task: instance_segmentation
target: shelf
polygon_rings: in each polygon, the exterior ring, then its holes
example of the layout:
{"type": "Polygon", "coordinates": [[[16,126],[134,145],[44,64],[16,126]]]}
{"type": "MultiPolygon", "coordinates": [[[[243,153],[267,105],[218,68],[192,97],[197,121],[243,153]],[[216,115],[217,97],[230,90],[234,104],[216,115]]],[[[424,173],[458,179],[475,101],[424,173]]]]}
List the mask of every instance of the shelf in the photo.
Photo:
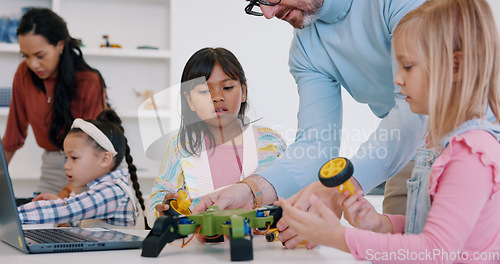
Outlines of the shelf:
{"type": "MultiPolygon", "coordinates": [[[[130,138],[128,142],[135,163],[138,167],[139,178],[143,178],[141,184],[146,183],[143,193],[148,193],[154,180],[161,165],[159,161],[149,159],[144,150],[141,134],[141,126],[153,130],[161,124],[167,132],[173,126],[172,115],[176,116],[170,106],[170,96],[157,100],[160,111],[156,112],[151,110],[137,111],[150,106],[142,104],[143,98],[138,96],[131,90],[146,91],[161,91],[170,86],[170,75],[173,53],[170,49],[171,19],[171,0],[166,0],[9,0],[2,4],[1,14],[19,13],[23,6],[42,6],[52,9],[64,19],[72,36],[82,40],[86,46],[81,48],[83,54],[89,65],[99,70],[106,82],[108,98],[122,120],[122,124],[130,138]],[[124,48],[100,48],[103,42],[102,35],[110,35],[110,43],[119,43],[124,48]],[[141,46],[153,46],[161,49],[136,49],[141,46]]],[[[38,146],[31,130],[23,148],[18,151],[9,167],[14,180],[36,183],[39,179],[39,169],[42,165],[41,160],[42,150],[38,146]],[[30,161],[30,166],[26,166],[26,161],[30,161]]],[[[23,60],[18,43],[0,43],[0,80],[6,80],[0,86],[10,87],[18,64],[23,60]]],[[[5,128],[9,110],[8,107],[0,107],[0,127],[5,128]]]]}
{"type": "MultiPolygon", "coordinates": [[[[157,118],[157,115],[155,111],[151,110],[142,110],[139,116],[138,111],[119,111],[119,116],[124,119],[137,118],[141,117],[142,118],[157,118]]],[[[9,111],[9,107],[7,106],[0,106],[0,117],[7,116],[8,116],[9,111]]],[[[170,116],[170,111],[168,110],[159,110],[158,113],[160,118],[169,118],[170,116]]]]}
{"type": "MultiPolygon", "coordinates": [[[[135,49],[106,48],[87,48],[83,47],[82,50],[84,56],[92,56],[113,57],[136,58],[159,59],[170,59],[171,55],[170,51],[166,50],[135,49]]],[[[19,46],[17,43],[0,43],[0,53],[20,53],[19,46]]]]}
{"type": "MultiPolygon", "coordinates": [[[[140,116],[138,112],[139,111],[121,111],[118,113],[121,118],[157,118],[157,115],[155,111],[151,110],[141,110],[140,116]]],[[[163,110],[163,109],[158,111],[159,117],[162,118],[167,118],[171,115],[169,110],[163,110]]]]}
{"type": "Polygon", "coordinates": [[[169,59],[171,56],[170,52],[166,50],[160,50],[138,49],[132,49],[110,48],[82,48],[82,53],[83,51],[84,56],[98,56],[119,57],[140,58],[163,59],[169,59]]]}
{"type": "Polygon", "coordinates": [[[7,53],[20,53],[20,49],[18,44],[16,43],[0,43],[0,52],[7,53]]]}
{"type": "Polygon", "coordinates": [[[8,116],[9,111],[9,107],[7,106],[1,106],[0,109],[0,117],[4,116],[8,116]]]}
{"type": "MultiPolygon", "coordinates": [[[[120,117],[126,119],[135,118],[135,119],[139,118],[138,112],[134,111],[121,111],[118,113],[120,117]]],[[[141,118],[157,118],[157,116],[155,112],[151,110],[145,110],[147,111],[142,111],[140,115],[141,118]]],[[[4,117],[8,116],[9,111],[9,107],[5,106],[0,106],[0,117],[4,117]]],[[[161,110],[158,112],[160,118],[168,118],[170,115],[170,111],[166,110],[161,110]]]]}
{"type": "Polygon", "coordinates": [[[150,110],[144,110],[144,109],[140,111],[140,115],[141,117],[152,118],[156,118],[157,116],[158,115],[163,118],[171,116],[170,115],[170,110],[160,109],[156,111],[152,109],[150,110]]]}
{"type": "MultiPolygon", "coordinates": [[[[121,118],[138,118],[139,116],[138,112],[136,111],[119,111],[118,113],[121,118]]],[[[142,110],[140,114],[141,119],[142,118],[157,118],[156,112],[152,110],[142,110]]],[[[169,118],[170,116],[170,112],[171,111],[162,109],[158,111],[158,113],[160,118],[169,118]]],[[[0,117],[3,116],[7,116],[9,112],[9,107],[7,106],[0,106],[0,117]]]]}

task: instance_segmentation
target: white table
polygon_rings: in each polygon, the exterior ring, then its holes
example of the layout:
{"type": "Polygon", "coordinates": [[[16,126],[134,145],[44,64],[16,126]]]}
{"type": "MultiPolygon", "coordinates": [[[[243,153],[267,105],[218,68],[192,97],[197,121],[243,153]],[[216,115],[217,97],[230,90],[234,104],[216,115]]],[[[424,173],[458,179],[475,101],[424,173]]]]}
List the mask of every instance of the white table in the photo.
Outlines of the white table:
{"type": "MultiPolygon", "coordinates": [[[[129,250],[99,251],[89,252],[65,253],[37,254],[26,254],[7,244],[0,241],[0,263],[5,264],[24,264],[28,263],[45,264],[93,264],[104,263],[111,264],[118,263],[122,264],[173,263],[199,264],[220,263],[246,263],[244,262],[230,262],[230,255],[229,242],[218,243],[214,244],[203,244],[194,239],[189,245],[183,248],[178,247],[167,244],[160,254],[157,258],[149,258],[141,257],[141,249],[129,250]]],[[[252,263],[355,263],[368,263],[370,262],[357,261],[349,254],[332,248],[324,247],[318,247],[309,251],[303,247],[299,247],[293,250],[285,249],[280,242],[267,242],[263,235],[256,235],[253,240],[254,258],[252,263]]],[[[149,232],[145,230],[138,230],[126,229],[121,231],[145,237],[149,232]]],[[[175,240],[174,244],[180,245],[183,240],[175,240]]]]}
{"type": "MultiPolygon", "coordinates": [[[[194,239],[189,245],[183,248],[167,244],[157,258],[149,258],[141,257],[141,249],[129,250],[96,251],[90,252],[38,254],[26,254],[5,243],[0,240],[0,264],[23,264],[27,263],[36,264],[98,264],[102,263],[111,264],[131,264],[138,263],[142,264],[155,263],[168,264],[172,263],[189,264],[232,263],[246,263],[244,262],[230,262],[230,253],[229,242],[210,244],[203,244],[194,239]]],[[[302,246],[292,250],[286,249],[282,246],[281,242],[267,242],[263,236],[259,235],[255,235],[253,241],[253,247],[254,257],[253,261],[247,261],[250,263],[305,263],[309,264],[324,263],[342,263],[346,264],[357,263],[371,263],[368,261],[356,261],[351,254],[346,253],[339,250],[327,247],[318,247],[309,251],[302,246]]],[[[365,197],[375,206],[377,211],[381,212],[383,196],[376,196],[370,195],[365,197]]],[[[134,229],[122,229],[120,231],[144,237],[150,232],[150,231],[134,229]]],[[[173,244],[180,245],[183,240],[176,240],[173,244]]],[[[350,225],[342,217],[341,222],[345,225],[350,225]]],[[[40,226],[48,228],[50,225],[40,226]]]]}

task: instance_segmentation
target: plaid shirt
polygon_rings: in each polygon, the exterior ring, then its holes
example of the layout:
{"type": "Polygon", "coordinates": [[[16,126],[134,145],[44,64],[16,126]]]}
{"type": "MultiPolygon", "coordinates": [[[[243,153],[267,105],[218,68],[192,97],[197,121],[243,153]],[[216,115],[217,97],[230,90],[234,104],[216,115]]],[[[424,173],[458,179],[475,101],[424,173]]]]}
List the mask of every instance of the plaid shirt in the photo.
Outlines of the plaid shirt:
{"type": "Polygon", "coordinates": [[[89,190],[80,194],[63,199],[32,202],[18,207],[19,216],[22,224],[64,223],[88,219],[100,219],[108,224],[122,226],[130,226],[135,224],[135,217],[133,209],[132,202],[127,194],[116,182],[123,181],[128,187],[128,169],[124,168],[113,171],[91,182],[87,185],[89,190]]]}

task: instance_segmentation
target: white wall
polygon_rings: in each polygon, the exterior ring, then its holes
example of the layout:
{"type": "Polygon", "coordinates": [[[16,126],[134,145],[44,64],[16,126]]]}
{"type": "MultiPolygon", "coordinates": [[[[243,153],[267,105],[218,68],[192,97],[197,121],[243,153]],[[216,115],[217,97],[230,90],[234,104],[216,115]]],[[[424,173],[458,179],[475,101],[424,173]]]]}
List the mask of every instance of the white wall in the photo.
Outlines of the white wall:
{"type": "Polygon", "coordinates": [[[496,22],[497,26],[499,29],[500,31],[500,1],[498,0],[487,0],[487,1],[492,9],[495,17],[496,18],[496,22]]]}

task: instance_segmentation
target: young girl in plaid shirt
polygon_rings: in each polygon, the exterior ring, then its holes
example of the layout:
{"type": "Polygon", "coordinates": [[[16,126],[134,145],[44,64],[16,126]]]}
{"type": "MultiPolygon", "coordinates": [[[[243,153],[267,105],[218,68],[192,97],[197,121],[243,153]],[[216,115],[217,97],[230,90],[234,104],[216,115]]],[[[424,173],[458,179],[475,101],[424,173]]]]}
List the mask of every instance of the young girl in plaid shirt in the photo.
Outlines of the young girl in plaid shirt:
{"type": "Polygon", "coordinates": [[[67,160],[64,166],[68,180],[77,190],[88,186],[88,191],[62,199],[52,194],[44,193],[35,198],[33,202],[17,207],[22,224],[63,223],[71,223],[86,219],[94,219],[92,226],[114,225],[123,226],[135,226],[140,211],[136,203],[137,197],[144,211],[144,203],[137,179],[136,168],[132,161],[129,148],[120,119],[113,110],[105,110],[94,120],[75,119],[70,131],[64,140],[63,147],[67,160]],[[135,198],[132,193],[128,181],[129,174],[135,191],[135,198]],[[118,168],[125,156],[128,168],[118,168]]]}

